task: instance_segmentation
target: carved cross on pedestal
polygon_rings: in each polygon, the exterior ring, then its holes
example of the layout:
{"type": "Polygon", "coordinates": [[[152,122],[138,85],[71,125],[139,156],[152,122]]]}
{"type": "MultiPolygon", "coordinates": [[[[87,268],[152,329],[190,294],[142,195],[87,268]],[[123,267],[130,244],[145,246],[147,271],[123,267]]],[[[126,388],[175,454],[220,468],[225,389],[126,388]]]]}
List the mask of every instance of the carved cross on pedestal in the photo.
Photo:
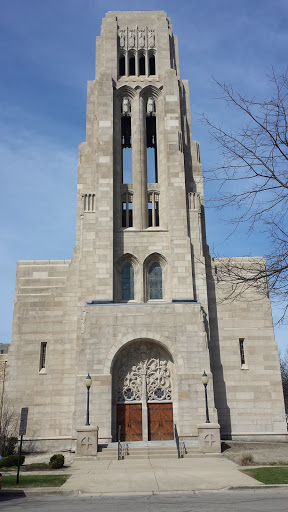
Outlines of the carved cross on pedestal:
{"type": "Polygon", "coordinates": [[[205,445],[209,445],[210,447],[214,445],[216,442],[213,434],[209,434],[205,436],[205,445]]]}
{"type": "Polygon", "coordinates": [[[84,437],[81,441],[81,446],[85,448],[86,448],[86,449],[88,453],[89,449],[93,444],[93,443],[90,437],[88,436],[86,437],[84,437]]]}

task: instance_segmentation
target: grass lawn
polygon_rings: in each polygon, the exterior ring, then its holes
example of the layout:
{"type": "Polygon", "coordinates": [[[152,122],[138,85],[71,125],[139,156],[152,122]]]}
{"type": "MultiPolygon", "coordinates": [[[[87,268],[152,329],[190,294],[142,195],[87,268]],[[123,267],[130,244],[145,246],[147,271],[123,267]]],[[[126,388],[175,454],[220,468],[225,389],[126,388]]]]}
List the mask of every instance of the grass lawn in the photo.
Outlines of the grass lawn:
{"type": "Polygon", "coordinates": [[[264,468],[254,468],[243,470],[243,474],[244,473],[265,484],[288,484],[288,468],[278,467],[266,467],[264,468]]]}
{"type": "Polygon", "coordinates": [[[10,487],[20,488],[27,487],[59,487],[65,483],[70,476],[71,475],[21,475],[20,473],[19,482],[18,486],[16,483],[16,475],[3,475],[2,480],[2,489],[10,487]]]}

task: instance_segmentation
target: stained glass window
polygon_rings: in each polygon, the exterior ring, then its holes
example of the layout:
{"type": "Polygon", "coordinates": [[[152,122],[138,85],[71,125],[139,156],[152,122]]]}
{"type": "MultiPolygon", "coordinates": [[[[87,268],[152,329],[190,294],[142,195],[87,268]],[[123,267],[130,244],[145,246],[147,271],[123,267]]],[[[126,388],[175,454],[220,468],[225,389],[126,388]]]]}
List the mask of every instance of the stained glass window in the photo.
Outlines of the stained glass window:
{"type": "Polygon", "coordinates": [[[150,267],[149,272],[149,298],[152,299],[162,299],[163,297],[162,286],[162,270],[161,266],[158,262],[154,262],[150,267]]]}
{"type": "Polygon", "coordinates": [[[123,265],[121,274],[122,296],[122,300],[133,300],[134,298],[134,269],[132,264],[131,263],[127,263],[123,265]]]}

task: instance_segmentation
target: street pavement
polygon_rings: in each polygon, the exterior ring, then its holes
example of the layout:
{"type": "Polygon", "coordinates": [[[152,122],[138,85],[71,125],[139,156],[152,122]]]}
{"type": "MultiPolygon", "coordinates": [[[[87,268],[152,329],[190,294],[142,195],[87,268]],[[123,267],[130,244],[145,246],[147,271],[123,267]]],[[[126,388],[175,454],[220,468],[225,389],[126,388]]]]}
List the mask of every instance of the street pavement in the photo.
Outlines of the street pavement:
{"type": "Polygon", "coordinates": [[[51,495],[20,497],[12,496],[4,498],[0,496],[0,508],[1,512],[49,512],[143,512],[249,512],[287,512],[287,490],[266,489],[252,490],[209,492],[161,494],[112,496],[108,495],[92,496],[84,495],[69,497],[51,495]]]}

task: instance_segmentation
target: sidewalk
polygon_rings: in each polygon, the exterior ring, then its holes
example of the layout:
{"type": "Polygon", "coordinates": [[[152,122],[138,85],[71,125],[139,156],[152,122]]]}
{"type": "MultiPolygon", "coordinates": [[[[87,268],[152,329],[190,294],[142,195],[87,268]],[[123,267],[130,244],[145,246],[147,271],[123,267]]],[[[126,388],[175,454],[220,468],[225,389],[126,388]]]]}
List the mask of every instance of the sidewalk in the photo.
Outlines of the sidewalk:
{"type": "Polygon", "coordinates": [[[75,460],[67,472],[72,474],[68,481],[60,488],[64,491],[79,491],[83,493],[110,493],[117,494],[133,492],[142,493],[212,490],[221,490],[233,487],[261,486],[261,483],[240,472],[236,464],[220,456],[212,456],[202,455],[188,459],[164,459],[132,460],[126,459],[122,461],[79,461],[75,460]]]}

